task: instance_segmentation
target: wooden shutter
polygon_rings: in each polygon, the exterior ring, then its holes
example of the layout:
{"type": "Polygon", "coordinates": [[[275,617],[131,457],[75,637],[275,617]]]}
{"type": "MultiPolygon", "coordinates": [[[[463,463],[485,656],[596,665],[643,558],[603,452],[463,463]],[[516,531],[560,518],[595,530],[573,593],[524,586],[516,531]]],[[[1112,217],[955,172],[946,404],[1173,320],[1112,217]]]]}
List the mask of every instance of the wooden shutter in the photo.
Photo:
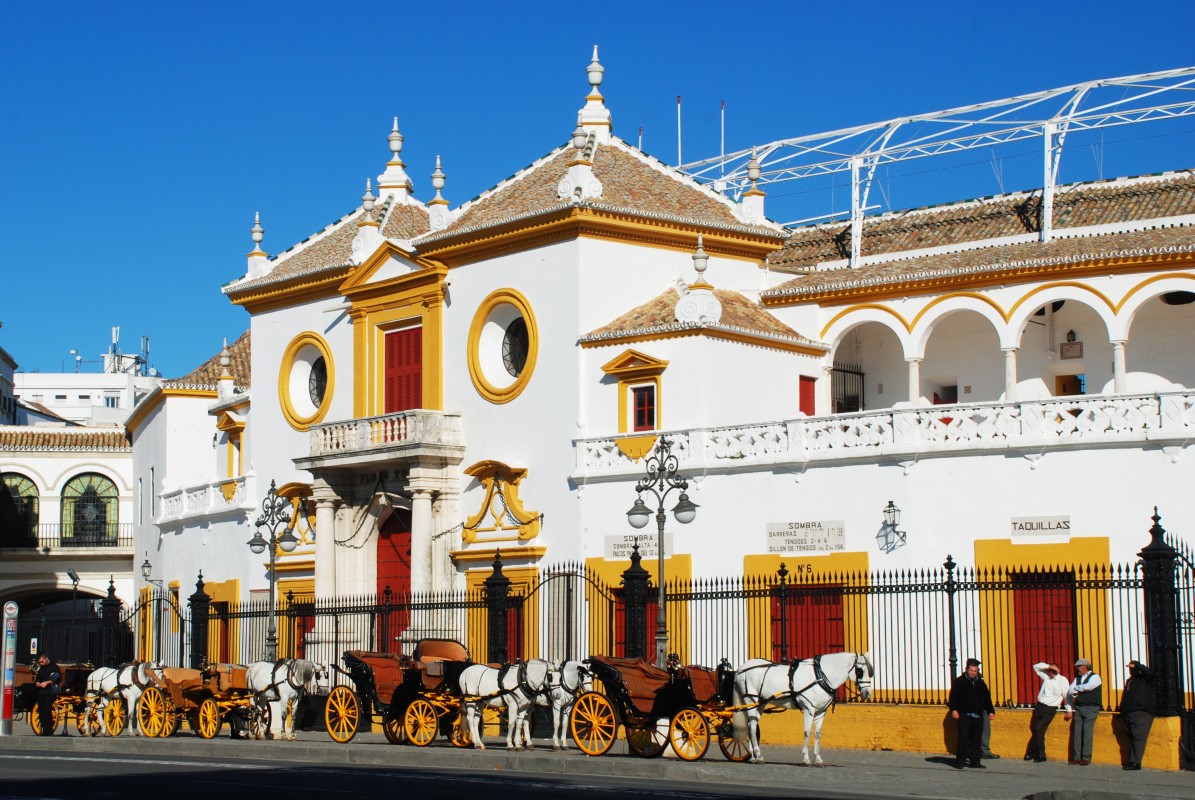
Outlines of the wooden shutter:
{"type": "Polygon", "coordinates": [[[809,376],[801,375],[799,378],[799,411],[806,416],[815,416],[815,407],[816,385],[817,379],[809,376]]]}
{"type": "Polygon", "coordinates": [[[384,413],[391,413],[422,407],[422,327],[415,327],[385,334],[384,413]]]}

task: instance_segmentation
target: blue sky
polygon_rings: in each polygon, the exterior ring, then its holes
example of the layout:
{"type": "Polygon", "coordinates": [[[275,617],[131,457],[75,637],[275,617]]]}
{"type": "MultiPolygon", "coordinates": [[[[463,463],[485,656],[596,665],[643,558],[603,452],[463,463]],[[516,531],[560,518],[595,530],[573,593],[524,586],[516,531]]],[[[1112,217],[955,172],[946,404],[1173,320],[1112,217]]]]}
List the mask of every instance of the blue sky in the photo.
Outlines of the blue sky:
{"type": "MultiPolygon", "coordinates": [[[[407,4],[399,2],[7,3],[0,27],[0,344],[26,371],[70,369],[69,349],[79,348],[90,371],[119,324],[125,352],[135,351],[141,334],[150,335],[152,364],[165,376],[182,376],[248,327],[248,315],[222,296],[219,286],[243,274],[253,211],[261,211],[267,252],[277,253],[351,210],[387,160],[386,135],[395,114],[406,139],[403,155],[419,198],[430,199],[429,175],[440,153],[448,179],[445,195],[455,207],[567,140],[587,89],[584,70],[595,42],[606,70],[603,88],[618,135],[634,143],[644,127],[644,149],[671,164],[676,161],[676,98],[683,96],[685,161],[719,153],[719,101],[727,101],[727,149],[1104,78],[1195,65],[1195,2],[1042,3],[1022,9],[996,4],[734,4],[693,2],[407,4]]],[[[1151,139],[1148,125],[1108,133],[1106,177],[1195,166],[1195,118],[1151,139]]],[[[982,179],[940,199],[971,197],[998,191],[982,179]]],[[[1075,158],[1067,179],[1091,179],[1095,158],[1075,158]]]]}

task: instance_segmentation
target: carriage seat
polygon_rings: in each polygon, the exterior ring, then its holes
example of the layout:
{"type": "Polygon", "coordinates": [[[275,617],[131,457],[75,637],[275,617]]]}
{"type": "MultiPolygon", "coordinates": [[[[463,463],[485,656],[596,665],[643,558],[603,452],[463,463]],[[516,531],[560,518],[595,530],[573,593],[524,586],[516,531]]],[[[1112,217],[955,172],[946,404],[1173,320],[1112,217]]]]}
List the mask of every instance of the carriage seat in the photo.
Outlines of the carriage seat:
{"type": "Polygon", "coordinates": [[[621,676],[624,687],[636,708],[645,713],[650,712],[655,701],[658,690],[669,683],[671,677],[667,671],[654,666],[640,658],[618,658],[594,655],[591,658],[618,671],[621,676]]]}
{"type": "Polygon", "coordinates": [[[698,665],[689,665],[681,668],[680,675],[689,679],[691,684],[695,700],[699,703],[706,703],[716,698],[718,694],[718,670],[698,665]]]}
{"type": "Polygon", "coordinates": [[[248,690],[248,668],[242,665],[223,663],[215,663],[208,666],[207,673],[210,679],[215,678],[219,692],[227,692],[231,690],[248,690]]]}
{"type": "Polygon", "coordinates": [[[417,643],[413,656],[415,661],[427,662],[436,660],[443,661],[470,661],[468,649],[460,642],[450,639],[422,639],[417,643]]]}
{"type": "Polygon", "coordinates": [[[354,650],[346,653],[346,664],[352,669],[351,658],[368,665],[373,675],[374,685],[379,697],[388,699],[393,693],[395,688],[403,682],[405,669],[412,665],[400,655],[393,653],[354,650]]]}
{"type": "Polygon", "coordinates": [[[182,687],[198,686],[203,684],[203,674],[200,670],[187,668],[175,667],[166,667],[162,669],[162,682],[171,685],[176,685],[182,687]]]}

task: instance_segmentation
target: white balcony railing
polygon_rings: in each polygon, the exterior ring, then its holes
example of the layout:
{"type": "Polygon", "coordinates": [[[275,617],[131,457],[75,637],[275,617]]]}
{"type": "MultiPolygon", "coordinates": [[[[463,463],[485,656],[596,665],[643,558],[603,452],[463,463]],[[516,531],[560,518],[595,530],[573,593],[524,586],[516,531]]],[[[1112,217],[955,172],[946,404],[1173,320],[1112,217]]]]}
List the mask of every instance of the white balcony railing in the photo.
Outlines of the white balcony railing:
{"type": "Polygon", "coordinates": [[[162,493],[159,497],[160,513],[155,522],[160,525],[192,520],[231,511],[251,509],[254,504],[249,499],[248,476],[240,476],[182,488],[162,493]]]}
{"type": "Polygon", "coordinates": [[[326,423],[313,426],[310,430],[310,458],[364,454],[415,447],[463,447],[460,413],[420,410],[412,410],[373,417],[326,423]]]}
{"type": "MultiPolygon", "coordinates": [[[[951,452],[1027,448],[1041,449],[1083,446],[1097,443],[1186,441],[1195,435],[1195,390],[1154,394],[1065,397],[1010,403],[977,403],[886,410],[745,425],[667,432],[680,464],[702,464],[706,469],[733,468],[751,462],[762,464],[838,460],[951,452]]],[[[618,436],[577,440],[577,475],[590,476],[642,468],[618,447],[618,436]]]]}

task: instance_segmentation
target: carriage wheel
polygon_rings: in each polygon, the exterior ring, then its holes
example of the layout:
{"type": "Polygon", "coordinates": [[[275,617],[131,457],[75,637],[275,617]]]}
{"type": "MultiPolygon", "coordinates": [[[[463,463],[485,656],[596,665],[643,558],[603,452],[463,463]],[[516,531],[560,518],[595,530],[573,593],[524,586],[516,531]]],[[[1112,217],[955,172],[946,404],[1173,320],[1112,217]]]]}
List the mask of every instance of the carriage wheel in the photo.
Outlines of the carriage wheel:
{"type": "Polygon", "coordinates": [[[471,735],[463,708],[462,708],[455,719],[449,736],[449,740],[453,746],[461,748],[468,747],[472,745],[471,735]]]}
{"type": "Polygon", "coordinates": [[[150,738],[164,736],[169,715],[166,698],[160,689],[155,686],[148,686],[142,693],[137,706],[137,718],[140,730],[143,735],[150,738]]]}
{"type": "Polygon", "coordinates": [[[218,734],[222,726],[222,720],[218,704],[213,698],[207,697],[201,702],[195,715],[191,721],[193,730],[201,739],[212,739],[218,734]]]}
{"type": "Polygon", "coordinates": [[[256,739],[265,739],[269,733],[272,721],[272,711],[270,703],[260,694],[250,705],[248,711],[248,732],[256,739]]]}
{"type": "Polygon", "coordinates": [[[582,752],[590,756],[599,756],[605,754],[613,744],[617,733],[617,720],[612,706],[605,696],[596,692],[587,692],[578,697],[570,714],[569,725],[572,738],[582,752]]]}
{"type": "Polygon", "coordinates": [[[181,720],[171,707],[168,714],[160,736],[162,738],[168,738],[173,736],[179,729],[181,720]]]}
{"type": "Polygon", "coordinates": [[[645,758],[654,758],[662,755],[668,744],[668,738],[660,730],[654,719],[646,721],[645,727],[626,727],[625,733],[628,746],[635,755],[645,758]]]}
{"type": "Polygon", "coordinates": [[[76,727],[81,736],[97,736],[104,730],[98,703],[86,702],[76,713],[76,727]]]}
{"type": "Polygon", "coordinates": [[[751,754],[748,742],[734,737],[732,722],[724,722],[717,727],[718,743],[720,750],[726,759],[733,762],[744,762],[748,760],[751,754]]]}
{"type": "Polygon", "coordinates": [[[707,751],[710,743],[709,725],[704,716],[696,709],[691,707],[682,709],[674,716],[669,726],[668,737],[675,752],[684,761],[696,761],[703,757],[707,751]]]}
{"type": "Polygon", "coordinates": [[[408,740],[413,744],[420,747],[427,746],[435,739],[438,726],[438,718],[434,707],[427,701],[421,698],[416,698],[408,706],[404,715],[404,727],[408,740]]]}
{"type": "Polygon", "coordinates": [[[403,744],[407,743],[407,739],[404,724],[404,718],[397,716],[390,716],[388,715],[383,718],[382,724],[383,732],[387,740],[391,744],[403,744]]]}
{"type": "Polygon", "coordinates": [[[353,739],[358,729],[360,721],[360,705],[356,696],[351,690],[344,686],[335,686],[328,697],[325,709],[325,718],[326,728],[331,738],[336,742],[342,744],[349,742],[353,739]]]}
{"type": "Polygon", "coordinates": [[[120,697],[112,697],[105,703],[103,710],[103,722],[106,733],[110,736],[118,736],[123,732],[128,722],[127,708],[124,699],[120,697]]]}
{"type": "MultiPolygon", "coordinates": [[[[30,725],[35,735],[42,735],[42,728],[40,714],[35,706],[28,714],[30,725]]],[[[56,703],[51,707],[52,717],[52,728],[50,733],[56,730],[62,719],[62,711],[56,703]]]]}

